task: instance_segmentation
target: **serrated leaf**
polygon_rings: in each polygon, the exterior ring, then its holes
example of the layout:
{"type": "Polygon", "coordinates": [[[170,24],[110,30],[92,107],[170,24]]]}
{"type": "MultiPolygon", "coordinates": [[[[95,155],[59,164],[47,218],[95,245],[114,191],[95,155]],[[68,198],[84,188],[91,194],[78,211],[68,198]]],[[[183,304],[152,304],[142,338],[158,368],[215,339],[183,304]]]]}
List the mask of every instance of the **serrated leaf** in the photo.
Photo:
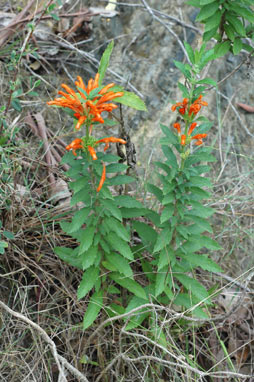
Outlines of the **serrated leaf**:
{"type": "Polygon", "coordinates": [[[115,200],[116,204],[122,207],[131,208],[144,208],[143,204],[142,203],[138,201],[134,198],[128,195],[117,195],[119,196],[115,196],[115,200]]]}
{"type": "Polygon", "coordinates": [[[191,253],[193,254],[189,254],[185,257],[188,262],[196,268],[197,267],[199,267],[203,269],[204,270],[211,272],[223,272],[219,265],[218,265],[211,259],[206,255],[202,255],[191,253]]]}
{"type": "Polygon", "coordinates": [[[77,255],[72,248],[60,247],[56,247],[55,246],[54,251],[60,259],[64,261],[68,264],[70,264],[70,265],[80,269],[83,269],[81,260],[77,255]]]}
{"type": "Polygon", "coordinates": [[[183,97],[184,98],[188,98],[189,96],[189,92],[187,88],[188,87],[185,87],[182,83],[178,82],[178,86],[182,93],[183,97]]]}
{"type": "Polygon", "coordinates": [[[110,57],[114,46],[114,40],[112,40],[108,45],[101,58],[98,70],[99,75],[100,73],[99,82],[99,86],[101,86],[107,69],[109,64],[110,57]]]}
{"type": "Polygon", "coordinates": [[[113,185],[119,185],[128,184],[133,182],[137,180],[136,179],[130,176],[126,175],[118,175],[114,177],[108,179],[108,183],[112,186],[113,185]]]}
{"type": "Polygon", "coordinates": [[[179,281],[180,281],[183,286],[192,294],[197,297],[200,301],[205,300],[209,297],[209,295],[207,291],[203,285],[202,285],[196,280],[184,274],[181,274],[177,273],[179,274],[174,274],[174,277],[179,281]]]}
{"type": "Polygon", "coordinates": [[[170,164],[173,168],[178,169],[178,165],[176,157],[171,148],[167,146],[162,146],[162,150],[164,154],[169,161],[170,164]]]}
{"type": "Polygon", "coordinates": [[[96,227],[90,226],[91,227],[86,227],[82,234],[82,237],[79,249],[79,254],[81,254],[89,249],[93,242],[94,235],[96,230],[96,227]]]}
{"type": "Polygon", "coordinates": [[[229,41],[225,41],[221,43],[218,43],[215,47],[215,54],[217,58],[224,56],[227,52],[228,53],[231,47],[231,42],[229,41]]]}
{"type": "Polygon", "coordinates": [[[122,209],[121,207],[121,213],[123,218],[131,218],[145,216],[149,214],[149,210],[145,208],[127,208],[123,207],[122,209]]]}
{"type": "Polygon", "coordinates": [[[115,217],[117,220],[122,221],[122,216],[119,208],[118,208],[116,203],[115,200],[112,200],[102,199],[101,202],[104,207],[109,211],[110,211],[111,215],[115,217]]]}
{"type": "Polygon", "coordinates": [[[82,262],[82,266],[83,270],[87,269],[93,265],[94,265],[98,256],[98,247],[94,245],[91,247],[86,251],[80,254],[79,255],[80,258],[82,262]]]}
{"type": "Polygon", "coordinates": [[[167,126],[166,126],[162,124],[160,124],[161,129],[164,134],[165,134],[168,139],[168,143],[166,144],[170,143],[174,145],[178,143],[180,142],[178,142],[178,138],[172,131],[172,129],[167,126]]]}
{"type": "Polygon", "coordinates": [[[128,261],[124,258],[118,254],[114,253],[109,253],[111,254],[107,254],[106,257],[107,261],[114,265],[117,271],[127,277],[132,278],[133,278],[133,273],[128,261]]]}
{"type": "Polygon", "coordinates": [[[144,243],[150,243],[154,245],[157,238],[157,232],[149,225],[145,223],[137,221],[133,221],[133,227],[138,233],[144,243]]]}
{"type": "Polygon", "coordinates": [[[228,38],[232,41],[234,41],[235,37],[235,32],[234,28],[230,25],[229,24],[225,24],[224,27],[225,32],[228,38]]]}
{"type": "Polygon", "coordinates": [[[186,65],[181,62],[174,60],[174,63],[175,65],[184,75],[186,77],[189,79],[191,79],[191,75],[190,71],[186,68],[186,65]]]}
{"type": "Polygon", "coordinates": [[[211,187],[212,185],[210,179],[211,178],[207,178],[199,176],[191,176],[187,185],[193,186],[204,187],[211,187]]]}
{"type": "Polygon", "coordinates": [[[246,19],[251,23],[254,23],[254,17],[253,10],[251,10],[245,7],[240,6],[240,4],[238,4],[235,2],[230,2],[229,5],[230,9],[233,9],[237,14],[237,15],[241,16],[246,19]]]}
{"type": "Polygon", "coordinates": [[[79,300],[85,296],[94,286],[99,275],[99,268],[91,267],[84,272],[84,273],[81,281],[77,291],[77,296],[78,300],[79,300]]]}
{"type": "Polygon", "coordinates": [[[125,171],[128,167],[128,166],[122,163],[113,163],[109,165],[106,168],[106,170],[107,174],[112,173],[120,172],[125,171]]]}
{"type": "Polygon", "coordinates": [[[167,227],[163,229],[158,235],[157,241],[156,241],[153,252],[158,252],[162,249],[166,247],[170,242],[172,238],[172,232],[170,228],[167,227]]]}
{"type": "Polygon", "coordinates": [[[166,197],[165,195],[162,201],[162,205],[164,205],[171,204],[174,200],[175,202],[175,196],[174,192],[169,192],[171,193],[166,194],[166,197]]]}
{"type": "MultiPolygon", "coordinates": [[[[137,311],[132,315],[128,316],[124,319],[129,321],[125,329],[126,330],[130,330],[135,328],[142,324],[146,317],[150,316],[150,312],[144,311],[144,309],[141,309],[137,311]]],[[[138,297],[134,296],[130,301],[128,305],[125,310],[125,314],[140,306],[144,305],[147,301],[138,297]]]]}
{"type": "Polygon", "coordinates": [[[122,287],[127,289],[128,290],[136,296],[145,300],[148,301],[148,299],[146,295],[146,293],[142,286],[132,279],[128,278],[124,278],[116,273],[113,273],[109,275],[109,277],[122,287]]]}
{"type": "Polygon", "coordinates": [[[161,189],[156,186],[152,184],[148,183],[147,185],[147,189],[149,193],[150,192],[154,195],[155,195],[157,199],[161,202],[162,202],[163,198],[163,193],[161,189]]]}
{"type": "Polygon", "coordinates": [[[108,218],[105,218],[103,222],[104,225],[105,223],[107,227],[108,225],[109,230],[114,232],[115,233],[122,239],[127,242],[130,241],[130,235],[126,228],[123,226],[121,222],[120,222],[116,219],[112,217],[108,218]]]}
{"type": "Polygon", "coordinates": [[[206,231],[212,233],[213,231],[211,226],[209,222],[205,219],[201,218],[201,217],[190,214],[186,214],[185,217],[186,220],[192,221],[194,222],[203,228],[203,230],[202,232],[206,231]]]}
{"type": "Polygon", "coordinates": [[[76,211],[72,219],[72,222],[70,223],[68,233],[72,233],[77,231],[85,222],[88,216],[90,211],[91,211],[90,207],[85,207],[77,211],[76,211]]]}
{"type": "Polygon", "coordinates": [[[164,208],[161,214],[160,221],[162,225],[165,221],[166,221],[170,219],[173,215],[175,208],[174,204],[170,204],[172,205],[169,205],[165,207],[164,208]]]}
{"type": "Polygon", "coordinates": [[[100,291],[95,292],[90,299],[90,301],[86,310],[83,321],[83,330],[84,330],[91,326],[93,322],[94,322],[103,306],[103,290],[98,290],[100,291]]]}
{"type": "Polygon", "coordinates": [[[133,260],[134,257],[132,252],[129,246],[125,241],[118,237],[119,236],[112,232],[110,232],[104,239],[109,243],[113,250],[117,251],[124,257],[130,260],[133,260]]]}
{"type": "Polygon", "coordinates": [[[233,53],[234,55],[238,55],[240,52],[242,48],[243,44],[241,39],[237,38],[234,40],[233,47],[233,53]]]}
{"type": "Polygon", "coordinates": [[[147,111],[146,105],[145,104],[143,100],[137,95],[135,93],[124,91],[124,95],[122,97],[118,97],[114,99],[114,102],[118,102],[119,103],[130,107],[136,110],[143,111],[147,111]]]}
{"type": "Polygon", "coordinates": [[[189,212],[193,215],[197,215],[202,218],[207,218],[213,215],[215,211],[213,208],[206,206],[204,206],[200,203],[198,201],[190,200],[189,202],[192,206],[193,207],[191,211],[189,212]]]}
{"type": "MultiPolygon", "coordinates": [[[[188,44],[185,40],[184,45],[186,50],[189,58],[192,64],[196,63],[195,62],[195,58],[193,50],[190,44],[188,44]]],[[[187,88],[184,85],[180,84],[186,89],[187,93],[186,99],[187,97],[188,99],[188,92],[187,88]]],[[[179,82],[178,85],[179,87],[179,82]]],[[[181,88],[180,89],[181,91],[181,88]]]]}
{"type": "MultiPolygon", "coordinates": [[[[184,293],[180,293],[176,298],[175,297],[174,304],[179,306],[183,306],[188,309],[192,308],[198,301],[196,303],[194,296],[191,296],[191,298],[188,294],[184,293]]],[[[206,319],[210,317],[203,311],[201,307],[200,308],[199,306],[193,309],[192,310],[192,314],[199,318],[204,319],[206,319]]]]}
{"type": "Polygon", "coordinates": [[[166,286],[166,283],[165,283],[168,271],[168,267],[166,265],[165,267],[161,269],[161,270],[157,272],[156,276],[155,287],[155,297],[158,297],[164,290],[166,286]]]}
{"type": "Polygon", "coordinates": [[[12,232],[8,231],[5,231],[5,229],[2,233],[6,238],[11,240],[15,238],[14,234],[12,232]]]}
{"type": "Polygon", "coordinates": [[[213,2],[203,6],[201,9],[201,10],[196,19],[196,21],[202,21],[207,19],[214,14],[218,10],[219,6],[219,2],[215,0],[213,2]]]}
{"type": "Polygon", "coordinates": [[[214,2],[214,0],[200,0],[200,5],[203,5],[201,6],[206,5],[210,3],[214,2]]]}
{"type": "Polygon", "coordinates": [[[217,29],[219,26],[223,15],[222,10],[217,10],[214,14],[205,20],[205,32],[207,32],[214,29],[215,28],[217,29]]]}
{"type": "Polygon", "coordinates": [[[244,27],[241,21],[231,13],[230,12],[226,12],[225,15],[226,19],[228,22],[239,35],[244,37],[246,36],[246,32],[244,27]]]}
{"type": "Polygon", "coordinates": [[[217,86],[217,82],[214,80],[210,78],[205,78],[203,79],[198,81],[197,84],[208,84],[216,87],[217,86]]]}
{"type": "Polygon", "coordinates": [[[159,258],[157,266],[159,271],[165,266],[170,267],[168,266],[173,266],[175,263],[176,259],[173,249],[168,246],[166,246],[166,247],[162,249],[159,255],[159,258]]]}

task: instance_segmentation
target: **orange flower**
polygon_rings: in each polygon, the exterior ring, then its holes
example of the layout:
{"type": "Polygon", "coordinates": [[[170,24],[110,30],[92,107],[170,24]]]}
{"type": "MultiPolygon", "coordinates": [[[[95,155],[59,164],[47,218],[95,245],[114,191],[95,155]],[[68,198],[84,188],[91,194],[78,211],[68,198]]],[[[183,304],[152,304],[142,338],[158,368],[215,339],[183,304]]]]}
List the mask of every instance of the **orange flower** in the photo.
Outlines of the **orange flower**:
{"type": "Polygon", "coordinates": [[[106,178],[106,168],[104,163],[103,165],[103,169],[101,178],[98,186],[96,191],[99,192],[101,189],[103,185],[106,178]]]}
{"type": "Polygon", "coordinates": [[[174,111],[177,109],[180,114],[184,115],[187,109],[189,100],[186,98],[184,98],[182,102],[179,102],[175,104],[171,107],[171,110],[174,111]]]}
{"type": "Polygon", "coordinates": [[[201,145],[203,142],[203,138],[204,138],[208,135],[204,133],[205,134],[198,134],[192,137],[191,136],[191,140],[196,139],[197,141],[196,140],[195,145],[201,145]]]}
{"type": "Polygon", "coordinates": [[[174,123],[173,126],[177,131],[179,135],[181,134],[181,130],[180,123],[174,123]]]}
{"type": "Polygon", "coordinates": [[[195,128],[196,128],[197,124],[198,123],[194,122],[190,125],[188,132],[188,135],[192,135],[191,134],[195,128]]]}
{"type": "Polygon", "coordinates": [[[202,106],[208,106],[208,103],[204,101],[202,101],[202,95],[200,95],[193,103],[190,107],[189,110],[189,116],[193,115],[192,114],[196,115],[200,110],[202,106]]]}
{"type": "Polygon", "coordinates": [[[83,140],[79,138],[74,139],[67,147],[66,145],[66,150],[72,150],[72,151],[75,156],[77,155],[76,152],[77,149],[82,149],[83,147],[83,140]]]}
{"type": "Polygon", "coordinates": [[[91,122],[95,122],[104,123],[104,120],[100,114],[104,111],[110,112],[117,107],[114,103],[106,103],[125,94],[121,92],[108,91],[116,84],[112,83],[107,85],[103,88],[96,94],[90,98],[89,97],[90,93],[95,89],[99,88],[99,73],[97,73],[94,80],[91,77],[86,88],[83,81],[80,76],[77,77],[77,81],[75,83],[78,93],[77,93],[71,88],[64,84],[61,85],[67,93],[60,91],[57,93],[63,96],[62,98],[56,98],[55,100],[47,102],[48,105],[54,105],[62,107],[71,109],[75,112],[74,116],[79,120],[75,127],[78,130],[86,122],[91,126],[91,122]]]}
{"type": "Polygon", "coordinates": [[[186,142],[186,135],[181,135],[181,145],[183,145],[184,146],[186,142]]]}

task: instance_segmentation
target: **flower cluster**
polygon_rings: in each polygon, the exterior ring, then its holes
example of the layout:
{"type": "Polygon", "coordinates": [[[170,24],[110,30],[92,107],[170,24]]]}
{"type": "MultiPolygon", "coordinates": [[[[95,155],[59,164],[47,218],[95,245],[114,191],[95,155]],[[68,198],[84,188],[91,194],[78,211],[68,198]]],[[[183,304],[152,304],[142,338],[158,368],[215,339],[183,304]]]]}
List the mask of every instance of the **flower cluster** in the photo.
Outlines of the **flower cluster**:
{"type": "Polygon", "coordinates": [[[74,117],[78,119],[78,121],[75,127],[78,130],[85,122],[87,126],[91,126],[92,122],[104,123],[104,120],[100,114],[105,111],[110,112],[118,106],[107,102],[124,95],[123,92],[108,91],[116,84],[111,83],[100,89],[99,84],[99,73],[97,73],[94,79],[90,78],[86,87],[82,79],[79,75],[75,84],[77,88],[77,94],[75,91],[65,84],[61,85],[67,93],[60,91],[57,93],[63,96],[52,101],[47,102],[48,105],[53,105],[71,109],[75,112],[74,117]]]}
{"type": "Polygon", "coordinates": [[[174,123],[173,127],[176,129],[180,138],[180,142],[182,146],[186,145],[188,143],[192,140],[196,140],[196,145],[201,145],[203,142],[203,138],[204,138],[208,135],[206,134],[197,134],[193,136],[191,136],[191,134],[196,127],[198,123],[194,122],[189,127],[187,135],[185,134],[181,134],[181,130],[180,123],[174,123]]]}
{"type": "Polygon", "coordinates": [[[184,98],[182,102],[178,102],[171,107],[171,110],[174,111],[176,110],[182,115],[186,122],[186,127],[184,133],[185,134],[181,134],[181,128],[180,123],[174,123],[173,127],[177,130],[179,138],[180,143],[183,147],[192,140],[196,140],[196,145],[200,145],[203,143],[203,139],[208,135],[206,134],[198,134],[191,136],[192,133],[197,126],[197,122],[191,122],[200,110],[202,106],[208,106],[208,102],[202,101],[202,95],[200,95],[194,102],[189,105],[189,98],[184,98]],[[189,127],[188,126],[189,123],[191,123],[189,127]]]}
{"type": "MultiPolygon", "coordinates": [[[[91,144],[87,144],[87,140],[86,138],[80,139],[82,138],[77,138],[72,141],[65,149],[69,151],[72,150],[72,152],[75,156],[77,155],[76,150],[79,149],[87,150],[88,152],[91,156],[93,160],[97,160],[97,156],[94,147],[101,143],[105,143],[104,151],[106,151],[109,147],[109,143],[117,143],[126,144],[126,141],[120,138],[112,137],[108,137],[92,142],[90,139],[89,142],[91,144]]],[[[106,168],[104,163],[103,165],[103,169],[101,177],[99,184],[97,188],[98,193],[101,189],[106,178],[106,168]]]]}
{"type": "Polygon", "coordinates": [[[188,98],[184,98],[182,102],[179,102],[175,104],[171,107],[171,110],[174,111],[177,109],[180,114],[184,116],[187,114],[189,117],[194,116],[200,111],[202,106],[208,106],[208,103],[204,101],[202,101],[202,95],[200,95],[190,106],[189,104],[189,100],[188,98]]]}

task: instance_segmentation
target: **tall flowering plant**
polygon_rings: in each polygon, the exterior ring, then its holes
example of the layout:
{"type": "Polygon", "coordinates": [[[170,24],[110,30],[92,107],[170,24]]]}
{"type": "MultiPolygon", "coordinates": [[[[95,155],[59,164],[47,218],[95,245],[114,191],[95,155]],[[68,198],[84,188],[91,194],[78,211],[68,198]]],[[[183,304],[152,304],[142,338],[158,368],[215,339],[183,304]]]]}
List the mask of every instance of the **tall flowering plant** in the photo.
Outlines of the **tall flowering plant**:
{"type": "MultiPolygon", "coordinates": [[[[209,148],[202,145],[212,124],[201,115],[202,108],[209,105],[203,98],[204,88],[200,83],[212,83],[211,79],[197,80],[198,72],[202,67],[205,56],[202,51],[194,52],[186,45],[189,55],[193,61],[193,68],[176,62],[187,78],[185,85],[178,84],[183,93],[183,100],[172,105],[171,111],[179,114],[182,122],[175,122],[171,127],[161,126],[165,137],[161,139],[162,150],[166,160],[156,162],[160,185],[148,184],[146,190],[154,195],[160,204],[159,212],[145,207],[143,203],[126,194],[112,194],[113,187],[135,181],[131,176],[122,173],[129,167],[120,161],[118,156],[106,153],[110,144],[126,145],[126,137],[104,137],[97,139],[92,134],[94,128],[107,122],[105,112],[111,113],[117,107],[116,103],[122,103],[145,111],[145,105],[136,95],[127,92],[112,83],[105,86],[102,83],[113,46],[111,43],[104,53],[96,76],[85,85],[81,77],[77,78],[75,91],[66,85],[62,85],[65,91],[59,91],[60,97],[48,102],[49,105],[65,108],[75,119],[75,130],[84,130],[84,136],[76,138],[67,145],[63,162],[68,163],[70,167],[66,174],[71,178],[69,186],[72,191],[71,206],[78,206],[70,221],[61,221],[61,228],[77,242],[73,247],[56,247],[55,251],[57,255],[71,265],[83,270],[83,275],[77,293],[79,299],[85,298],[88,303],[84,317],[83,328],[88,328],[96,318],[102,308],[111,316],[125,313],[125,318],[129,320],[125,327],[130,329],[142,324],[149,317],[151,329],[156,327],[156,321],[152,313],[146,310],[144,305],[153,301],[163,304],[173,303],[191,310],[196,315],[200,317],[207,316],[200,304],[210,305],[210,296],[204,285],[200,283],[195,275],[195,270],[199,267],[209,271],[221,270],[206,251],[220,249],[212,237],[212,229],[207,219],[213,214],[212,208],[203,205],[201,200],[209,197],[209,193],[204,188],[211,186],[209,179],[201,175],[209,170],[209,166],[197,164],[203,161],[208,162],[214,160],[209,148]],[[130,319],[126,314],[136,308],[137,314],[130,319]],[[135,244],[134,233],[138,234],[140,241],[135,244]],[[98,149],[101,144],[105,144],[103,152],[98,149]]],[[[153,335],[157,336],[156,331],[151,330],[153,335]]]]}

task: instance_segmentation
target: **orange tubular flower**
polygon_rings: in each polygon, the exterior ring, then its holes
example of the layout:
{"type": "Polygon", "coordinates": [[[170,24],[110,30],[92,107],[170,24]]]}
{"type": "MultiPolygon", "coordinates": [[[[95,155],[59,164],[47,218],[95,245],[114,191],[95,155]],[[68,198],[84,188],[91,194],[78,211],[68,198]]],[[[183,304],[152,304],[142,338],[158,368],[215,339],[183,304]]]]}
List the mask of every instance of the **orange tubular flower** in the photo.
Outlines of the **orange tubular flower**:
{"type": "Polygon", "coordinates": [[[77,138],[71,142],[67,147],[66,145],[66,150],[72,150],[72,151],[75,156],[77,155],[76,152],[77,149],[82,149],[83,147],[83,143],[82,139],[78,138],[77,138]]]}
{"type": "Polygon", "coordinates": [[[113,137],[107,137],[109,138],[105,138],[97,141],[96,144],[101,143],[105,143],[104,151],[106,151],[109,147],[109,143],[119,143],[124,144],[128,143],[124,140],[119,138],[113,137]]]}
{"type": "Polygon", "coordinates": [[[93,160],[97,160],[97,156],[95,151],[93,147],[89,146],[88,145],[88,150],[93,160]]]}
{"type": "Polygon", "coordinates": [[[189,116],[193,115],[192,114],[196,115],[200,110],[202,106],[208,106],[208,103],[204,101],[202,101],[202,95],[200,95],[193,103],[190,107],[189,110],[189,116]]]}
{"type": "Polygon", "coordinates": [[[191,136],[191,140],[196,139],[197,141],[196,140],[195,145],[201,145],[203,142],[203,138],[204,138],[208,135],[204,133],[205,134],[198,134],[192,137],[191,136]]]}
{"type": "Polygon", "coordinates": [[[181,135],[181,145],[184,146],[186,142],[186,135],[181,135]]]}
{"type": "Polygon", "coordinates": [[[177,109],[178,109],[178,112],[183,115],[185,114],[187,109],[189,100],[186,98],[184,98],[182,102],[179,102],[175,104],[171,107],[171,110],[174,111],[177,109]]]}
{"type": "Polygon", "coordinates": [[[180,123],[174,123],[173,126],[177,131],[179,135],[181,134],[181,130],[180,123]]]}
{"type": "Polygon", "coordinates": [[[79,120],[75,127],[78,130],[88,119],[88,124],[91,125],[91,122],[95,122],[104,123],[104,120],[100,114],[104,111],[110,112],[118,106],[112,103],[105,103],[119,97],[121,97],[125,94],[122,92],[107,91],[116,84],[112,83],[107,85],[103,88],[91,99],[87,99],[92,91],[99,87],[99,73],[97,73],[94,80],[91,78],[88,82],[87,88],[84,84],[82,79],[79,75],[75,84],[79,89],[77,89],[78,93],[63,83],[62,86],[66,92],[60,91],[57,93],[63,96],[62,98],[55,98],[55,100],[47,102],[48,105],[54,105],[62,107],[71,109],[75,112],[74,116],[79,120]]]}
{"type": "Polygon", "coordinates": [[[197,124],[198,123],[194,122],[190,125],[188,132],[188,135],[192,135],[191,134],[195,128],[196,128],[197,124]]]}
{"type": "Polygon", "coordinates": [[[103,165],[103,169],[102,174],[98,187],[96,191],[99,192],[101,189],[103,185],[106,178],[106,168],[104,163],[103,165]]]}

